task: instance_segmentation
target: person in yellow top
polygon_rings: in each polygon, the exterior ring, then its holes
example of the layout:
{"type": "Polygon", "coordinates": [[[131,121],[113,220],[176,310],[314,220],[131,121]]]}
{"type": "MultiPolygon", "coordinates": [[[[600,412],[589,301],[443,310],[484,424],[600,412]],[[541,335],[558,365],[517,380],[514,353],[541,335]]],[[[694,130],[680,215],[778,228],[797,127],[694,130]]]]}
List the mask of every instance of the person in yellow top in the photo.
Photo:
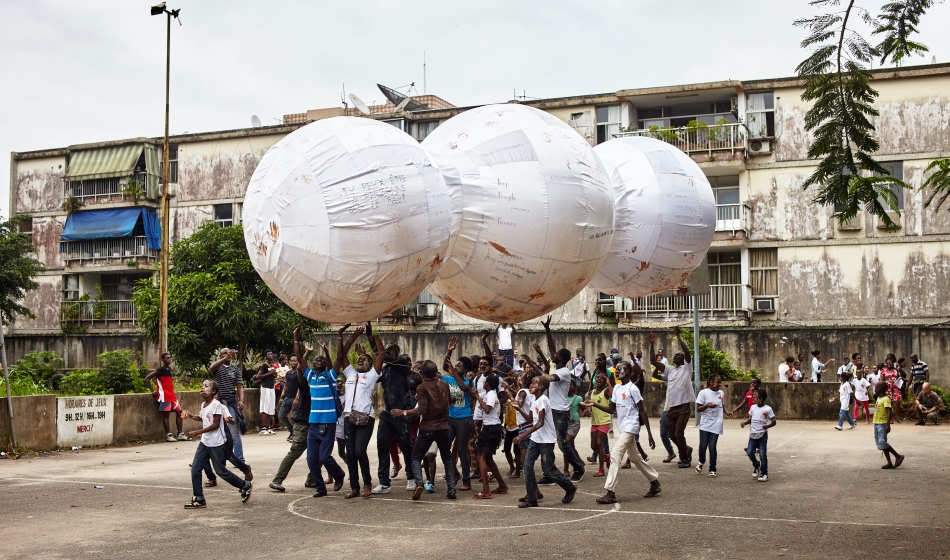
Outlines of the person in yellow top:
{"type": "MultiPolygon", "coordinates": [[[[591,448],[599,461],[599,470],[592,476],[597,477],[605,477],[605,463],[609,467],[609,456],[605,450],[604,443],[611,426],[611,414],[596,407],[590,407],[592,423],[591,428],[591,448]]],[[[594,379],[595,385],[586,399],[593,403],[608,407],[612,393],[612,388],[604,371],[599,371],[594,379]]]]}
{"type": "Polygon", "coordinates": [[[888,464],[882,465],[882,469],[893,469],[899,467],[904,460],[904,456],[899,454],[887,441],[887,435],[890,431],[892,418],[892,406],[890,398],[888,396],[888,384],[884,381],[879,381],[874,386],[874,393],[877,398],[876,405],[876,410],[873,417],[874,429],[874,435],[877,449],[883,451],[888,464]],[[891,460],[891,454],[895,459],[894,463],[891,460]]]}
{"type": "Polygon", "coordinates": [[[506,430],[503,449],[510,468],[508,475],[509,478],[520,478],[521,474],[521,464],[517,459],[518,450],[513,450],[513,441],[519,434],[519,425],[516,412],[517,403],[511,401],[511,395],[517,395],[521,388],[519,372],[511,370],[507,379],[507,386],[509,390],[509,400],[504,404],[503,415],[503,424],[506,430]]]}

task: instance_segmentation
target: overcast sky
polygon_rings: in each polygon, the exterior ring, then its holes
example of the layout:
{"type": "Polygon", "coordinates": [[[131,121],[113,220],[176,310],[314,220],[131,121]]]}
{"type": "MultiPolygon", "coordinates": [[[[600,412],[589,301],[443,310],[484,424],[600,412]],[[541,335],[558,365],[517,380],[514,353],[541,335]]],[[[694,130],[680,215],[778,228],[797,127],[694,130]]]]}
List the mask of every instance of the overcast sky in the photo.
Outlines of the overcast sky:
{"type": "MultiPolygon", "coordinates": [[[[433,0],[360,0],[353,2],[206,0],[170,1],[169,8],[181,8],[182,27],[172,22],[171,133],[198,132],[248,127],[254,114],[265,124],[277,124],[283,114],[339,105],[343,86],[369,103],[385,101],[375,83],[398,87],[414,82],[423,91],[423,52],[427,63],[427,91],[459,106],[508,101],[516,90],[530,97],[544,98],[727,79],[749,79],[790,76],[805,54],[798,46],[805,32],[792,26],[792,20],[814,13],[805,0],[520,0],[437,1],[433,0]]],[[[64,147],[71,144],[164,134],[165,19],[148,15],[151,2],[136,0],[0,0],[0,154],[0,216],[9,217],[9,152],[64,147]]],[[[950,6],[943,3],[932,9],[920,27],[921,39],[932,52],[913,63],[950,61],[950,35],[942,29],[950,19],[950,6]]],[[[883,2],[865,2],[876,13],[883,2]]]]}

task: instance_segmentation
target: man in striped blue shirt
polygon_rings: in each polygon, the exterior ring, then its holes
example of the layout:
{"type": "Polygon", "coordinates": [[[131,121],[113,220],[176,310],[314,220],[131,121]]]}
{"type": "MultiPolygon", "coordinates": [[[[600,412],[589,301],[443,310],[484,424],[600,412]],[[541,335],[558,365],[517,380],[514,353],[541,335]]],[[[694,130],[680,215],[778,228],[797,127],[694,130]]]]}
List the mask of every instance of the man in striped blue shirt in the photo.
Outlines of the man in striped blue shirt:
{"type": "Polygon", "coordinates": [[[336,387],[338,375],[330,366],[327,346],[320,340],[323,352],[314,358],[312,368],[308,367],[302,351],[299,336],[300,325],[294,329],[294,347],[298,362],[305,369],[305,376],[310,393],[310,402],[309,427],[307,439],[307,461],[316,489],[312,497],[322,497],[327,495],[327,487],[321,472],[321,467],[325,468],[334,481],[334,491],[339,491],[344,484],[345,473],[332,456],[338,412],[339,397],[336,387]]]}

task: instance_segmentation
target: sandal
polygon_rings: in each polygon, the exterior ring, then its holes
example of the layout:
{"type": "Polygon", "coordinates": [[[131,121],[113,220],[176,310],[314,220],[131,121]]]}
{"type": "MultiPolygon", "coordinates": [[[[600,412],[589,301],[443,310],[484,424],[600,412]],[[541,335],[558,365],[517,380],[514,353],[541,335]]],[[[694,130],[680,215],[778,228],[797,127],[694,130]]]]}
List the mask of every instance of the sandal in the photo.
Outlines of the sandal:
{"type": "Polygon", "coordinates": [[[519,479],[521,478],[521,474],[520,472],[516,472],[513,474],[508,476],[510,477],[507,478],[512,479],[519,479]]]}
{"type": "Polygon", "coordinates": [[[624,469],[631,469],[632,467],[632,466],[631,462],[628,461],[619,468],[624,469]]]}
{"type": "Polygon", "coordinates": [[[603,469],[599,469],[596,473],[593,474],[593,477],[604,477],[606,473],[605,472],[603,469]]]}
{"type": "Polygon", "coordinates": [[[491,493],[484,494],[486,493],[479,493],[475,495],[474,494],[473,499],[481,500],[485,499],[489,499],[493,498],[491,493]]]}
{"type": "Polygon", "coordinates": [[[491,494],[499,494],[503,495],[508,493],[508,488],[507,486],[505,487],[500,487],[491,491],[491,494]]]}
{"type": "Polygon", "coordinates": [[[612,504],[616,504],[617,500],[613,498],[611,498],[605,495],[596,499],[596,503],[601,504],[607,505],[612,504]]]}

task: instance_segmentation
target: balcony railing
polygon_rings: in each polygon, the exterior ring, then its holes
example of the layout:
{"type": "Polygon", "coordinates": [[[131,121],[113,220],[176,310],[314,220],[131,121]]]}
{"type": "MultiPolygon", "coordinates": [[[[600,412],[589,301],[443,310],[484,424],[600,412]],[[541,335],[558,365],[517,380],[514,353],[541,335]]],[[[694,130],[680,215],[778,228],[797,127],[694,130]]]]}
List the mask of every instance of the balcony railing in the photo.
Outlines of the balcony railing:
{"type": "MultiPolygon", "coordinates": [[[[94,179],[79,181],[72,181],[64,183],[64,197],[73,197],[79,199],[105,196],[122,195],[122,191],[128,182],[128,177],[111,177],[113,178],[94,179]]],[[[140,183],[144,190],[147,176],[146,173],[134,173],[136,181],[140,183]]],[[[141,198],[145,198],[144,192],[141,198]]]]}
{"type": "Polygon", "coordinates": [[[94,326],[98,323],[104,326],[109,325],[132,325],[137,323],[137,311],[133,302],[128,300],[89,300],[85,301],[61,301],[61,320],[65,323],[87,323],[94,326]]]}
{"type": "Polygon", "coordinates": [[[149,260],[157,260],[159,256],[159,250],[150,249],[144,236],[72,241],[64,241],[60,243],[60,250],[65,261],[90,261],[114,259],[126,259],[145,258],[149,260]]]}
{"type": "Polygon", "coordinates": [[[717,204],[716,208],[717,212],[716,231],[749,231],[749,223],[750,209],[748,205],[743,203],[737,203],[733,204],[717,204]]]}
{"type": "Polygon", "coordinates": [[[696,153],[706,153],[711,156],[712,152],[727,151],[733,153],[739,150],[745,150],[746,136],[746,129],[743,123],[730,123],[718,125],[710,125],[703,127],[682,127],[646,129],[615,134],[614,137],[635,136],[643,136],[658,139],[675,146],[687,154],[696,153]]]}
{"type": "MultiPolygon", "coordinates": [[[[645,318],[664,318],[687,314],[692,315],[692,305],[691,296],[683,295],[654,295],[638,298],[614,298],[614,313],[629,318],[635,318],[639,316],[645,318]]],[[[711,285],[709,294],[700,294],[698,303],[700,313],[706,315],[731,315],[735,317],[748,315],[749,310],[745,301],[749,301],[749,286],[741,284],[731,284],[729,285],[711,285]]]]}

